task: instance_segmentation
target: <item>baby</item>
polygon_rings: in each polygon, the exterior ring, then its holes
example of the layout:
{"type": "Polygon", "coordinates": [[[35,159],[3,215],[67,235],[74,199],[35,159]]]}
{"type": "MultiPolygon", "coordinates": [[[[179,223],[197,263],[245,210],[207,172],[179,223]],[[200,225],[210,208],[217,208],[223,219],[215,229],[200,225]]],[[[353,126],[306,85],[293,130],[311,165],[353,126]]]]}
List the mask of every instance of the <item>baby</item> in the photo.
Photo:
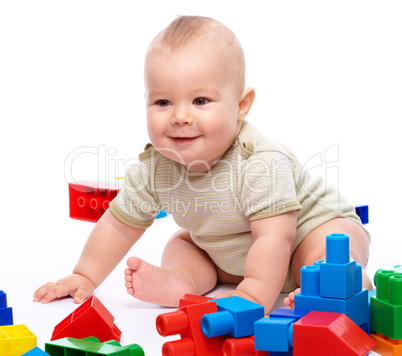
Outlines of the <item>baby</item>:
{"type": "MultiPolygon", "coordinates": [[[[364,267],[368,261],[369,238],[352,206],[334,189],[326,187],[325,182],[304,171],[292,152],[276,141],[264,138],[255,127],[245,120],[254,102],[255,90],[245,87],[245,62],[242,47],[232,31],[222,24],[210,18],[187,16],[178,18],[156,36],[147,52],[145,62],[145,91],[148,133],[151,142],[140,155],[138,163],[127,170],[122,189],[91,233],[73,273],[56,282],[47,283],[35,292],[34,301],[47,302],[70,294],[79,304],[100,285],[154,221],[155,216],[162,207],[173,215],[175,222],[182,228],[171,237],[164,250],[160,267],[151,265],[137,257],[128,257],[125,278],[127,292],[140,300],[177,308],[180,298],[187,293],[202,295],[213,289],[218,282],[238,285],[234,291],[219,293],[216,297],[237,295],[262,304],[268,313],[281,291],[291,294],[285,300],[286,305],[293,306],[294,291],[300,284],[300,268],[325,258],[325,237],[332,233],[344,233],[350,236],[350,256],[364,267]]],[[[372,287],[368,276],[363,272],[363,286],[372,287]]]]}

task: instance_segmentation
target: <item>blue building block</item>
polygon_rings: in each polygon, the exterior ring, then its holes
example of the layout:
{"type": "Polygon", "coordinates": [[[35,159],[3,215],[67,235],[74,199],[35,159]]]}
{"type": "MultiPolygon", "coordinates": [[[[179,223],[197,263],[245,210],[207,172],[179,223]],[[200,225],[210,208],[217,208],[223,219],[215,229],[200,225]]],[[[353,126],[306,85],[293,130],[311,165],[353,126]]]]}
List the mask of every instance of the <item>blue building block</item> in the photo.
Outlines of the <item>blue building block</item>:
{"type": "Polygon", "coordinates": [[[161,209],[159,213],[156,215],[156,219],[162,218],[166,216],[167,216],[167,212],[163,209],[161,209]]]}
{"type": "Polygon", "coordinates": [[[298,320],[310,312],[308,311],[296,309],[280,308],[269,314],[269,317],[282,318],[293,318],[297,320],[298,320]]]}
{"type": "Polygon", "coordinates": [[[361,267],[357,265],[355,261],[350,261],[349,236],[345,234],[331,234],[326,237],[326,261],[322,261],[320,264],[320,293],[321,297],[325,297],[342,299],[346,299],[361,291],[362,277],[361,267]]]}
{"type": "MultiPolygon", "coordinates": [[[[320,295],[324,297],[342,299],[346,299],[357,293],[356,283],[357,265],[355,261],[350,261],[352,262],[341,264],[322,262],[320,269],[320,295]]],[[[360,278],[361,280],[361,273],[360,278]]]]}
{"type": "Polygon", "coordinates": [[[287,318],[283,317],[279,318],[269,316],[269,318],[263,318],[255,322],[254,326],[255,336],[255,349],[261,351],[270,351],[270,355],[272,351],[288,352],[293,345],[293,324],[298,320],[294,318],[287,318]]]}
{"type": "Polygon", "coordinates": [[[290,348],[289,351],[285,352],[281,352],[271,351],[269,352],[269,356],[293,356],[293,348],[290,348]]]}
{"type": "Polygon", "coordinates": [[[269,351],[271,356],[271,354],[281,356],[292,355],[292,348],[291,346],[293,342],[291,333],[293,323],[309,313],[309,311],[294,309],[280,308],[269,314],[269,318],[263,318],[255,322],[254,327],[255,346],[256,350],[265,351],[269,351]]]}
{"type": "Polygon", "coordinates": [[[320,267],[316,265],[312,266],[306,266],[301,268],[301,292],[295,296],[295,309],[313,311],[320,311],[342,313],[346,314],[351,319],[359,326],[368,323],[369,319],[368,310],[368,291],[365,289],[346,299],[325,298],[320,295],[320,267]]]}
{"type": "Polygon", "coordinates": [[[371,296],[374,296],[375,298],[376,294],[376,288],[372,289],[372,290],[368,292],[368,299],[369,297],[368,301],[370,307],[370,300],[371,296]]]}
{"type": "Polygon", "coordinates": [[[23,354],[22,356],[50,356],[50,355],[42,350],[38,347],[36,347],[23,354]]]}
{"type": "Polygon", "coordinates": [[[355,208],[356,213],[359,217],[363,225],[364,224],[368,224],[369,222],[369,206],[367,205],[356,205],[355,208]]]}
{"type": "Polygon", "coordinates": [[[12,325],[13,323],[13,317],[12,308],[7,306],[7,298],[6,293],[2,290],[0,290],[0,326],[7,325],[12,325]]]}
{"type": "Polygon", "coordinates": [[[236,338],[254,335],[254,322],[264,317],[264,310],[263,306],[258,304],[236,296],[212,300],[216,303],[219,311],[215,313],[205,314],[201,320],[201,327],[205,336],[210,337],[229,335],[236,338]]]}

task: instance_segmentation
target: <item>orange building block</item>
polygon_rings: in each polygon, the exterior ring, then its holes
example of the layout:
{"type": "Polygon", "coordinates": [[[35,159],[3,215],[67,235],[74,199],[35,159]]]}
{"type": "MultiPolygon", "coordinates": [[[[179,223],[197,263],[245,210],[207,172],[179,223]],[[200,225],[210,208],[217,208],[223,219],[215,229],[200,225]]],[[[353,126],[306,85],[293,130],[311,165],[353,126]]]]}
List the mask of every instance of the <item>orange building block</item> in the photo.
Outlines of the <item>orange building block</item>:
{"type": "Polygon", "coordinates": [[[370,335],[377,342],[377,346],[373,350],[383,356],[402,356],[402,340],[394,340],[383,335],[377,332],[375,332],[370,335]]]}

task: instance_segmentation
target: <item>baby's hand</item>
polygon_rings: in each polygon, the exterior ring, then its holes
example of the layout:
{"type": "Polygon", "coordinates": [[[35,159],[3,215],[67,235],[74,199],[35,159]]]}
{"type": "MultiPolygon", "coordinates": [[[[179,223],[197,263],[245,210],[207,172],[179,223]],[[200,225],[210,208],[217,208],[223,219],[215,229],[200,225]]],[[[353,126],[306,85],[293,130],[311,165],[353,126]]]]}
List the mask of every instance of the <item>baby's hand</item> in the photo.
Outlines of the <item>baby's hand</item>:
{"type": "Polygon", "coordinates": [[[284,304],[292,309],[294,309],[294,305],[295,295],[300,293],[301,291],[300,287],[293,292],[289,293],[288,297],[285,298],[283,302],[284,304]]]}
{"type": "Polygon", "coordinates": [[[47,303],[55,299],[61,298],[69,295],[74,298],[74,303],[81,303],[94,292],[95,287],[91,281],[85,277],[81,275],[77,274],[72,274],[68,276],[63,278],[56,282],[50,282],[38,288],[35,293],[33,297],[33,302],[38,302],[47,303]]]}
{"type": "Polygon", "coordinates": [[[242,291],[237,290],[233,290],[231,291],[226,291],[218,293],[214,298],[216,299],[229,297],[233,296],[237,296],[248,300],[253,302],[259,304],[256,300],[246,293],[242,291]]]}

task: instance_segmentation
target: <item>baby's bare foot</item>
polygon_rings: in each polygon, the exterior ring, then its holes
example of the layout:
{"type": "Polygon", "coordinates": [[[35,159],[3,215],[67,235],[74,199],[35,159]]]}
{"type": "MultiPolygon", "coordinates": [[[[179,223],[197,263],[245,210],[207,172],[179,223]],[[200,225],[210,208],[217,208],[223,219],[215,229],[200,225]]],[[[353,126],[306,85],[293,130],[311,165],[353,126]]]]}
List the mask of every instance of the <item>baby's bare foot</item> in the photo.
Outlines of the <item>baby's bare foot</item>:
{"type": "Polygon", "coordinates": [[[138,299],[146,302],[158,304],[169,307],[178,307],[180,298],[187,294],[195,294],[192,286],[186,279],[179,274],[169,270],[154,266],[136,257],[130,257],[127,261],[128,268],[125,271],[125,284],[128,293],[138,299]]]}
{"type": "Polygon", "coordinates": [[[293,309],[294,309],[294,301],[295,295],[300,293],[300,287],[293,292],[289,293],[288,297],[285,298],[283,302],[285,305],[293,309]]]}

